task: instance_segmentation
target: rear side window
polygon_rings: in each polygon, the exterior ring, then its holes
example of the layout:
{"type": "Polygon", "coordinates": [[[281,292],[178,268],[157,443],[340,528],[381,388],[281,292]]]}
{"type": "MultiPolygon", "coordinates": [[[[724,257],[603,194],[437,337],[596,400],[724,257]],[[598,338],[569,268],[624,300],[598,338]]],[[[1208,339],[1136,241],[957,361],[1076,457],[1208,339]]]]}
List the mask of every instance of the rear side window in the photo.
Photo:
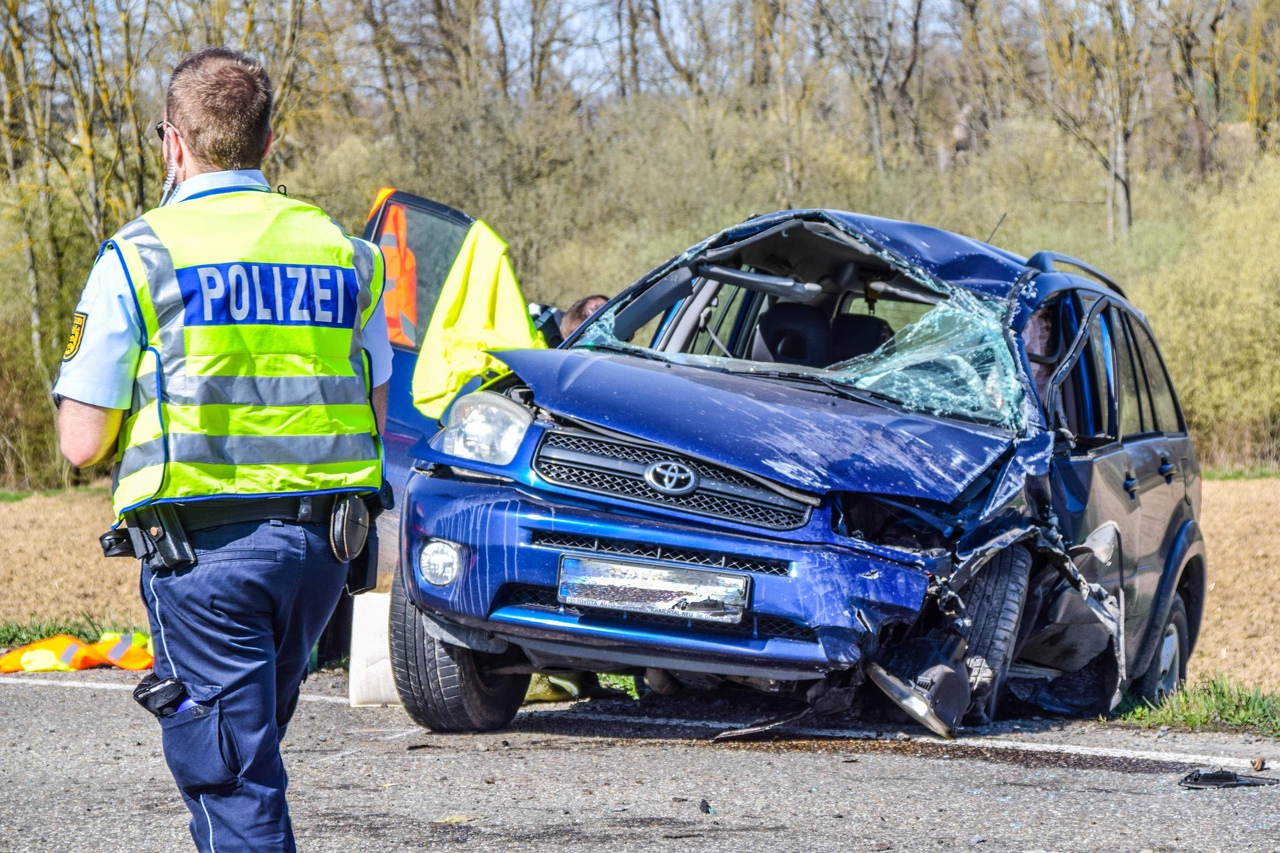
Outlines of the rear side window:
{"type": "Polygon", "coordinates": [[[1155,419],[1155,427],[1158,431],[1166,433],[1178,433],[1184,430],[1178,406],[1168,376],[1151,335],[1141,324],[1131,319],[1130,328],[1137,345],[1145,371],[1155,419]]]}
{"type": "Polygon", "coordinates": [[[418,349],[444,283],[468,232],[469,225],[405,204],[391,202],[385,206],[375,239],[382,249],[385,260],[387,287],[384,298],[389,334],[393,344],[418,349]]]}

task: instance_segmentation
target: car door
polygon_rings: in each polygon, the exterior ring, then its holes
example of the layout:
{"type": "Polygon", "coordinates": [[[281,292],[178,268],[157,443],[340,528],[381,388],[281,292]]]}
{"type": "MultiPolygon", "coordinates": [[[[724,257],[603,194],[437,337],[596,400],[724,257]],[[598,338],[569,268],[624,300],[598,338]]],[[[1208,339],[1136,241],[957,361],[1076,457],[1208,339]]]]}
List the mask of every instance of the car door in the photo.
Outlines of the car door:
{"type": "Polygon", "coordinates": [[[1117,313],[1123,315],[1142,421],[1140,433],[1122,439],[1129,449],[1141,496],[1141,517],[1134,594],[1126,628],[1135,639],[1129,648],[1136,653],[1137,639],[1145,631],[1165,566],[1166,558],[1182,519],[1188,516],[1186,502],[1187,492],[1182,472],[1188,467],[1189,444],[1161,362],[1148,333],[1134,313],[1117,309],[1117,313]]]}
{"type": "MultiPolygon", "coordinates": [[[[1135,548],[1139,533],[1140,503],[1138,492],[1125,489],[1132,467],[1128,449],[1120,440],[1120,406],[1115,337],[1105,298],[1083,290],[1074,293],[1068,310],[1063,312],[1064,333],[1076,339],[1068,351],[1066,367],[1055,371],[1056,379],[1049,390],[1050,418],[1059,436],[1051,477],[1054,499],[1065,541],[1071,546],[1078,546],[1110,521],[1118,530],[1118,547],[1109,564],[1086,560],[1081,567],[1089,580],[1106,588],[1121,604],[1122,609],[1133,591],[1135,548]]],[[[1039,663],[1056,667],[1052,650],[1040,652],[1039,663]]]]}
{"type": "Polygon", "coordinates": [[[475,220],[471,216],[447,206],[391,188],[382,188],[374,201],[362,236],[380,246],[385,260],[386,284],[383,297],[393,355],[393,370],[389,385],[389,399],[386,428],[383,436],[386,473],[395,495],[396,509],[383,514],[378,521],[380,574],[393,572],[398,552],[399,520],[404,488],[413,464],[409,449],[437,431],[437,422],[418,411],[413,404],[412,382],[419,349],[446,279],[475,220]]]}
{"type": "Polygon", "coordinates": [[[1140,640],[1145,630],[1163,566],[1162,544],[1177,497],[1174,488],[1168,443],[1157,427],[1143,367],[1130,330],[1130,312],[1122,306],[1113,305],[1107,310],[1115,346],[1121,442],[1128,455],[1128,468],[1124,473],[1122,487],[1129,495],[1136,514],[1135,534],[1126,545],[1125,630],[1127,637],[1126,650],[1131,664],[1139,651],[1140,640]]]}

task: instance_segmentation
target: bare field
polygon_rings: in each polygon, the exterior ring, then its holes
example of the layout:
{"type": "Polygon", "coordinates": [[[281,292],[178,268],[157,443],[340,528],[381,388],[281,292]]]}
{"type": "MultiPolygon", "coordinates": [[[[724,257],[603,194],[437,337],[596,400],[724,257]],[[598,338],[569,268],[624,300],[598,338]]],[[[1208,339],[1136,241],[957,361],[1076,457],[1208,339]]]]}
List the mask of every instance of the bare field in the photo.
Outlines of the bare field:
{"type": "MultiPolygon", "coordinates": [[[[1280,518],[1280,479],[1205,482],[1203,524],[1208,542],[1210,588],[1201,639],[1191,663],[1192,678],[1221,673],[1252,686],[1280,690],[1280,518]]],[[[146,614],[138,596],[138,568],[134,560],[102,558],[96,539],[112,521],[107,493],[99,489],[30,497],[0,506],[7,517],[0,538],[0,621],[81,617],[84,613],[97,620],[146,625],[146,614]]]]}
{"type": "Polygon", "coordinates": [[[146,626],[146,612],[139,595],[137,562],[129,559],[105,559],[97,539],[114,521],[108,490],[97,488],[50,494],[36,494],[19,501],[0,503],[5,522],[0,530],[0,614],[0,621],[43,619],[77,619],[86,614],[97,621],[146,626]]]}

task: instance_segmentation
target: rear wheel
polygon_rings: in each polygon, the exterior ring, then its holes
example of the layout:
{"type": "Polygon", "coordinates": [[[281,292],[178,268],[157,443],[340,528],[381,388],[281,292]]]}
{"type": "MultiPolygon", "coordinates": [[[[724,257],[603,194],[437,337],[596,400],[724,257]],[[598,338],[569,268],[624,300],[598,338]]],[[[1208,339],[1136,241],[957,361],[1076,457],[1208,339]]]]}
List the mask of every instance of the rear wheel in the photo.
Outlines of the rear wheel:
{"type": "Polygon", "coordinates": [[[1016,638],[1028,587],[1031,559],[1029,551],[1024,546],[1016,545],[997,553],[961,593],[972,622],[965,662],[969,673],[971,700],[965,722],[971,725],[983,725],[994,719],[1001,690],[1013,655],[1016,638]]]}
{"type": "Polygon", "coordinates": [[[1137,691],[1140,698],[1153,706],[1158,706],[1170,696],[1180,690],[1186,679],[1187,660],[1189,656],[1189,632],[1185,604],[1180,594],[1175,596],[1150,666],[1137,683],[1137,691]]]}
{"type": "Polygon", "coordinates": [[[426,632],[423,616],[405,594],[399,567],[392,586],[389,629],[391,662],[396,688],[407,714],[418,724],[442,732],[496,730],[509,724],[522,704],[530,682],[529,674],[494,675],[489,670],[505,662],[507,657],[477,652],[438,640],[426,632]]]}

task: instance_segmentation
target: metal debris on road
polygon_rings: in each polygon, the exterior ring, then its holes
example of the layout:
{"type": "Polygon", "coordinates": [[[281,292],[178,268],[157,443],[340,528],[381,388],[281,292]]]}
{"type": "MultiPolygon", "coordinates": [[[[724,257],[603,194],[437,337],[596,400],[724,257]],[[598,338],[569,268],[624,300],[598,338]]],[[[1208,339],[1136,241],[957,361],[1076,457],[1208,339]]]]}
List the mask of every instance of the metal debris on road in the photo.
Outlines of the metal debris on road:
{"type": "Polygon", "coordinates": [[[1215,771],[1193,771],[1179,782],[1180,786],[1195,790],[1225,788],[1267,786],[1280,784],[1280,779],[1264,777],[1242,775],[1235,772],[1220,769],[1215,771]]]}

